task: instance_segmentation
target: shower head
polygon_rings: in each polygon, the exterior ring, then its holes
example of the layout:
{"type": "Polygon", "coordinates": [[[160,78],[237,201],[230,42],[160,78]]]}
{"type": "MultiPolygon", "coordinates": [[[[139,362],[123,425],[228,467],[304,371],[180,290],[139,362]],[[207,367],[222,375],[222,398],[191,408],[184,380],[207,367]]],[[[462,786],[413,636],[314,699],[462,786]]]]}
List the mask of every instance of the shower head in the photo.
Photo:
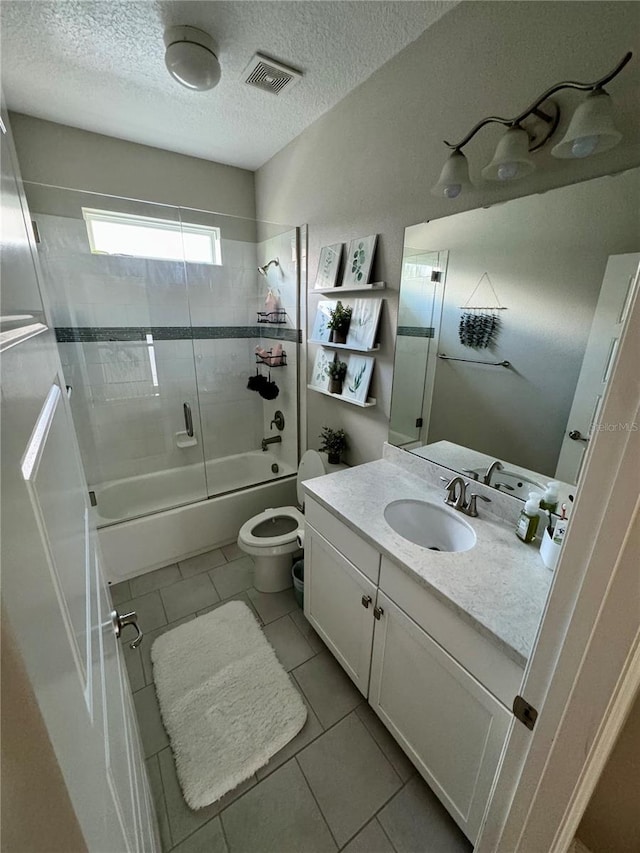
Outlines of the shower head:
{"type": "Polygon", "coordinates": [[[276,258],[271,260],[264,265],[258,267],[258,272],[262,275],[266,277],[267,276],[267,272],[270,266],[273,265],[279,266],[279,260],[280,259],[276,258]]]}

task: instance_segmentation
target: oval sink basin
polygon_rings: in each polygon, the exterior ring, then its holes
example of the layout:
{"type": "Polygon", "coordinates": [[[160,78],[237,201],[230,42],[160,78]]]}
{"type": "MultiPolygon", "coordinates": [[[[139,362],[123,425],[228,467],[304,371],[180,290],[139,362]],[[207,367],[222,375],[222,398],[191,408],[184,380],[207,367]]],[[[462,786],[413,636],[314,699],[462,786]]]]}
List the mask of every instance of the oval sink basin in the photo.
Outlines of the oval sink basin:
{"type": "Polygon", "coordinates": [[[396,533],[415,544],[430,550],[446,552],[459,552],[471,549],[476,544],[476,534],[472,527],[464,520],[455,516],[452,512],[431,502],[405,499],[391,502],[385,507],[384,518],[396,533]]]}

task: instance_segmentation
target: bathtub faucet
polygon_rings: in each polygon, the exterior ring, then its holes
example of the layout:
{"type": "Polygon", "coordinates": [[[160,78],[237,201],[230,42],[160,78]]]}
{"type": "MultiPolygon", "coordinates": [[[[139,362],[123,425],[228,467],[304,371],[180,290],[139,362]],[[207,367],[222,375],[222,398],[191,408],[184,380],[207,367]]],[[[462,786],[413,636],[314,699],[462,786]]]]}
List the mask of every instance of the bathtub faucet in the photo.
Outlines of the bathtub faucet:
{"type": "Polygon", "coordinates": [[[263,438],[261,444],[262,451],[267,451],[269,444],[280,443],[282,442],[282,437],[279,435],[273,437],[267,438],[263,438]]]}

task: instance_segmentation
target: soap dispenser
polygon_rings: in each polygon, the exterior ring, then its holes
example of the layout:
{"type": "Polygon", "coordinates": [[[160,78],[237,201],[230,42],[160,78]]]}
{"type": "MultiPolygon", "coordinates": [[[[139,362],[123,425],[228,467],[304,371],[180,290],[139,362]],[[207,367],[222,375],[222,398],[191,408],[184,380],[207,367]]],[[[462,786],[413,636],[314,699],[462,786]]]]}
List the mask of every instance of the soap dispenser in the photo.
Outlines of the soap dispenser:
{"type": "Polygon", "coordinates": [[[540,502],[540,508],[553,513],[557,509],[559,497],[559,489],[560,483],[557,481],[549,481],[540,502]]]}
{"type": "Polygon", "coordinates": [[[537,530],[539,522],[539,514],[541,495],[536,492],[531,492],[519,516],[516,528],[516,535],[527,544],[534,540],[537,530]]]}

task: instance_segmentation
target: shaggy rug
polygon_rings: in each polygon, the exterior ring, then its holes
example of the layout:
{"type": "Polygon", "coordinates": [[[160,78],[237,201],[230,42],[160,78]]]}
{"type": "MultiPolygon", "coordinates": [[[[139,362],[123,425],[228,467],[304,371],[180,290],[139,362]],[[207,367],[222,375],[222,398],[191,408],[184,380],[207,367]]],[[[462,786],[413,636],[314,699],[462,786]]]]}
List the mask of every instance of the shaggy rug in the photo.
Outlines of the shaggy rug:
{"type": "Polygon", "coordinates": [[[155,685],[164,724],[170,738],[178,775],[186,803],[195,810],[213,803],[261,768],[301,730],[307,717],[306,707],[246,603],[234,601],[165,633],[156,639],[151,649],[155,685]]]}

